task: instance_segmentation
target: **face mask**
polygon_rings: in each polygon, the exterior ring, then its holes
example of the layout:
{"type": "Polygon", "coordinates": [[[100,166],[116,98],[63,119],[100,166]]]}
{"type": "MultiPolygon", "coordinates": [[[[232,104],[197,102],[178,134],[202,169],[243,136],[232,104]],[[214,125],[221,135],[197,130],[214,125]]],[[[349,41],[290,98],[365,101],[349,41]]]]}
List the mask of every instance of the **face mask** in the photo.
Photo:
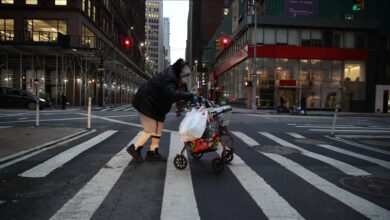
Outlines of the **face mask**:
{"type": "Polygon", "coordinates": [[[188,65],[184,65],[181,71],[180,76],[180,77],[184,78],[182,77],[186,77],[190,75],[191,73],[191,71],[188,65]]]}

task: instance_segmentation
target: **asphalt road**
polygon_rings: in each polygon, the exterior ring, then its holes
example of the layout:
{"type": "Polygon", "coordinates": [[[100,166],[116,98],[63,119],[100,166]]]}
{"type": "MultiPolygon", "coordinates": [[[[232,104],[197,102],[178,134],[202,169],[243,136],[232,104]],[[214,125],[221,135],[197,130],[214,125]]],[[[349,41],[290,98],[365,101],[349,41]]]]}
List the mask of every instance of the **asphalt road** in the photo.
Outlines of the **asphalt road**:
{"type": "MultiPolygon", "coordinates": [[[[182,117],[176,117],[173,112],[168,114],[160,147],[161,154],[168,157],[168,162],[147,162],[136,165],[124,150],[141,130],[136,112],[130,107],[92,111],[92,128],[69,140],[59,143],[25,158],[20,157],[5,161],[0,158],[0,219],[274,219],[390,219],[390,117],[338,117],[334,131],[335,135],[331,136],[333,117],[325,116],[304,116],[232,113],[229,128],[234,138],[234,160],[219,174],[215,174],[211,161],[219,155],[220,151],[205,153],[199,161],[186,154],[190,165],[183,170],[177,170],[173,164],[173,159],[183,147],[177,132],[182,117]]],[[[83,130],[87,125],[86,110],[48,110],[40,113],[40,126],[54,132],[57,128],[83,130]]],[[[0,132],[10,129],[21,129],[34,126],[35,112],[0,110],[0,132]]]]}

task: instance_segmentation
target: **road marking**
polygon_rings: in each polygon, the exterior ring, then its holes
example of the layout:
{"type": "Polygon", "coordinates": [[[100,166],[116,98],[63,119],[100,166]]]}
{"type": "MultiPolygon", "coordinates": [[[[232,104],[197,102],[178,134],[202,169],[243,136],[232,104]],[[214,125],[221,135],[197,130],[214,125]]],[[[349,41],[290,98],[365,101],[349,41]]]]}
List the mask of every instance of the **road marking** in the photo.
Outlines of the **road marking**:
{"type": "MultiPolygon", "coordinates": [[[[244,188],[250,195],[259,207],[267,217],[269,219],[304,219],[286,200],[282,197],[262,178],[254,171],[236,154],[234,154],[234,159],[228,167],[236,177],[244,188]]],[[[250,146],[250,142],[246,144],[250,146]]],[[[242,139],[244,142],[246,141],[242,139]]]]}
{"type": "Polygon", "coordinates": [[[308,170],[295,162],[279,155],[267,153],[261,153],[264,155],[278,163],[313,186],[331,196],[345,204],[365,216],[371,219],[390,219],[390,212],[387,210],[371,202],[357,196],[343,189],[338,187],[325,179],[308,170]]]}
{"type": "Polygon", "coordinates": [[[22,118],[18,118],[18,120],[23,120],[28,119],[28,117],[24,117],[22,118]]]}
{"type": "Polygon", "coordinates": [[[375,148],[365,145],[357,143],[355,143],[351,141],[345,140],[337,137],[335,138],[328,136],[324,136],[330,139],[344,143],[357,147],[364,149],[369,150],[380,153],[388,155],[390,155],[390,152],[383,150],[375,148]]]}
{"type": "MultiPolygon", "coordinates": [[[[80,120],[84,120],[88,119],[85,117],[81,117],[83,118],[65,118],[47,119],[40,119],[41,123],[43,121],[51,122],[49,121],[63,121],[80,120]]],[[[120,115],[110,116],[106,116],[106,118],[115,118],[132,117],[136,117],[137,115],[133,114],[135,115],[120,115]]],[[[8,123],[23,122],[21,123],[30,122],[34,122],[36,121],[34,118],[33,120],[15,121],[8,121],[0,122],[1,123],[8,123]]],[[[88,114],[77,113],[77,114],[86,115],[88,114]]],[[[95,117],[100,117],[98,116],[97,116],[95,117]]]]}
{"type": "Polygon", "coordinates": [[[365,171],[351,165],[335,159],[328,157],[315,153],[309,151],[295,145],[281,139],[267,132],[259,132],[259,133],[283,146],[292,148],[301,151],[302,155],[303,155],[319,160],[332,166],[338,169],[348,175],[359,176],[364,176],[371,175],[371,174],[365,171]]]}
{"type": "Polygon", "coordinates": [[[239,138],[244,142],[251,147],[255,146],[259,146],[260,144],[256,141],[250,137],[243,133],[238,131],[232,131],[233,134],[239,138]]]}
{"type": "Polygon", "coordinates": [[[11,126],[0,126],[0,129],[3,129],[13,127],[11,126]]]}
{"type": "Polygon", "coordinates": [[[304,139],[305,137],[297,133],[292,132],[288,132],[286,133],[293,137],[299,139],[304,139]]]}
{"type": "MultiPolygon", "coordinates": [[[[341,133],[390,133],[390,131],[386,130],[339,130],[335,129],[334,132],[341,133]]],[[[331,129],[309,129],[310,131],[323,132],[330,132],[333,130],[331,129]]]]}
{"type": "Polygon", "coordinates": [[[103,141],[118,131],[108,130],[89,140],[76,146],[71,148],[44,162],[19,175],[23,177],[28,177],[37,178],[46,176],[56,169],[62,166],[68,162],[81,153],[87,150],[103,141]]]}
{"type": "Polygon", "coordinates": [[[174,158],[177,154],[181,152],[184,143],[180,141],[178,132],[171,132],[169,155],[167,163],[166,176],[164,188],[163,200],[160,219],[164,220],[179,219],[200,219],[199,213],[194,192],[189,164],[187,168],[183,170],[178,170],[174,167],[173,162],[174,158]]]}
{"type": "MultiPolygon", "coordinates": [[[[92,115],[92,118],[96,118],[108,121],[117,123],[122,124],[138,127],[143,128],[143,126],[139,124],[127,122],[125,122],[118,120],[112,119],[107,117],[103,117],[94,115],[92,115]]],[[[176,131],[165,129],[163,129],[164,132],[178,132],[176,131]]],[[[81,113],[76,113],[78,114],[87,116],[87,114],[81,113]]],[[[131,116],[135,116],[137,115],[133,115],[131,116]]]]}
{"type": "MultiPolygon", "coordinates": [[[[358,126],[354,127],[348,126],[335,126],[336,129],[365,129],[372,130],[376,129],[389,130],[390,128],[384,127],[364,127],[358,126]]],[[[330,129],[333,127],[328,125],[321,126],[305,125],[299,125],[294,127],[303,128],[317,128],[330,129]]]]}
{"type": "Polygon", "coordinates": [[[0,159],[0,163],[5,162],[3,161],[12,160],[8,162],[0,165],[0,169],[4,168],[13,164],[31,157],[42,152],[62,145],[92,133],[96,131],[97,130],[91,130],[91,131],[84,133],[82,133],[86,131],[81,131],[71,135],[62,138],[55,141],[52,141],[42,145],[35,147],[31,149],[22,151],[11,155],[0,159]],[[17,159],[12,159],[15,158],[17,159]]]}
{"type": "Polygon", "coordinates": [[[331,150],[337,152],[361,159],[377,164],[386,168],[390,169],[390,162],[389,162],[371,157],[364,155],[356,153],[346,150],[339,148],[326,144],[318,144],[318,146],[331,150]]]}
{"type": "Polygon", "coordinates": [[[135,142],[136,138],[141,134],[139,132],[138,135],[124,148],[118,153],[111,158],[105,165],[81,190],[60,209],[50,218],[54,220],[61,219],[90,219],[95,212],[99,207],[122,174],[124,170],[128,165],[132,159],[126,151],[126,147],[130,146],[131,143],[135,142]]]}
{"type": "Polygon", "coordinates": [[[389,139],[390,137],[389,135],[361,135],[337,135],[337,137],[344,138],[353,138],[360,139],[358,138],[365,139],[389,139]]]}
{"type": "Polygon", "coordinates": [[[134,109],[135,108],[126,108],[126,109],[122,111],[130,111],[134,109]]]}

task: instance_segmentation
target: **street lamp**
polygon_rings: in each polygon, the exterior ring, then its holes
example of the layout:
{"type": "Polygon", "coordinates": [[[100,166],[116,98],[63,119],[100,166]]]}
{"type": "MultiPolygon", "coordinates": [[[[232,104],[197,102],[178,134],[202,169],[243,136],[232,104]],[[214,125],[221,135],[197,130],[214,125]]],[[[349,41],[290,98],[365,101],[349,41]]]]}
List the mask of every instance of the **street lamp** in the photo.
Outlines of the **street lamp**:
{"type": "Polygon", "coordinates": [[[252,8],[253,6],[254,24],[253,35],[252,40],[254,53],[253,51],[253,59],[252,66],[253,64],[252,82],[253,82],[252,87],[252,111],[254,111],[254,113],[257,109],[256,98],[257,82],[256,63],[257,57],[256,50],[257,44],[256,40],[257,32],[257,18],[256,11],[255,0],[253,0],[253,3],[252,8]]]}

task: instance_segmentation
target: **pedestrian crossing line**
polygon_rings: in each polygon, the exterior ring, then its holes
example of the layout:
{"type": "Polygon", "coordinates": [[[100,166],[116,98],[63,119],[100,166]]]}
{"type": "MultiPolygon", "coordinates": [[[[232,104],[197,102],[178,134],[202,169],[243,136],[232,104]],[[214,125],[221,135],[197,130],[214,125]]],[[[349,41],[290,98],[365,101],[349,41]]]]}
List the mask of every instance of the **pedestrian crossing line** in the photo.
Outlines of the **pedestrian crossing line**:
{"type": "Polygon", "coordinates": [[[231,133],[232,133],[239,138],[244,142],[251,147],[255,146],[259,146],[260,144],[256,141],[250,137],[243,133],[238,131],[231,131],[231,133]]]}
{"type": "Polygon", "coordinates": [[[106,109],[102,109],[101,111],[109,111],[111,109],[108,108],[104,108],[106,109]]]}
{"type": "Polygon", "coordinates": [[[126,108],[117,108],[115,109],[111,110],[113,111],[119,111],[124,109],[126,108]]]}
{"type": "Polygon", "coordinates": [[[346,140],[342,139],[343,138],[335,137],[335,138],[328,136],[324,136],[330,139],[344,143],[357,147],[364,149],[369,150],[380,153],[388,155],[390,155],[390,152],[376,148],[361,144],[346,140]]]}
{"type": "MultiPolygon", "coordinates": [[[[363,129],[374,130],[376,129],[389,130],[390,128],[384,127],[370,127],[352,126],[335,126],[336,129],[363,129]]],[[[332,126],[328,125],[321,126],[305,125],[298,125],[294,127],[303,128],[319,128],[328,129],[332,129],[332,126]]]]}
{"type": "Polygon", "coordinates": [[[70,142],[82,137],[90,134],[96,131],[95,129],[92,130],[88,132],[84,133],[83,132],[85,131],[81,131],[76,133],[57,140],[57,141],[54,142],[50,142],[43,145],[38,146],[28,150],[22,151],[4,158],[0,159],[0,162],[11,160],[8,162],[0,165],[0,169],[2,169],[16,163],[31,157],[40,153],[47,150],[52,149],[54,148],[70,142]],[[50,146],[51,144],[55,144],[54,145],[50,146]],[[57,142],[56,144],[53,143],[57,142]]]}
{"type": "Polygon", "coordinates": [[[119,152],[111,158],[99,172],[72,198],[60,209],[49,219],[55,220],[60,219],[90,219],[95,212],[99,207],[113,187],[120,177],[125,169],[131,161],[132,157],[126,152],[126,148],[132,144],[140,134],[139,132],[136,137],[131,140],[129,144],[119,152]]]}
{"type": "Polygon", "coordinates": [[[292,132],[288,132],[286,133],[293,137],[299,139],[304,139],[305,137],[297,133],[292,132]]]}
{"type": "Polygon", "coordinates": [[[286,220],[295,219],[305,219],[282,197],[261,177],[252,169],[236,154],[234,154],[234,159],[228,167],[239,181],[244,188],[249,194],[266,216],[270,219],[286,220]]]}
{"type": "Polygon", "coordinates": [[[189,168],[189,163],[187,168],[183,170],[177,170],[174,166],[173,161],[175,156],[182,150],[183,142],[181,142],[178,132],[172,132],[170,138],[170,142],[169,157],[168,157],[166,173],[162,206],[160,219],[164,220],[179,219],[200,219],[200,217],[197,205],[192,181],[191,172],[189,168]]]}
{"type": "MultiPolygon", "coordinates": [[[[390,130],[372,130],[368,129],[362,130],[357,130],[353,129],[343,130],[336,129],[332,132],[339,133],[390,133],[390,130]]],[[[330,132],[333,130],[331,129],[309,129],[310,131],[323,132],[330,132]]]]}
{"type": "Polygon", "coordinates": [[[130,111],[134,109],[135,108],[127,108],[122,111],[130,111]]]}
{"type": "Polygon", "coordinates": [[[279,155],[275,154],[260,152],[264,155],[273,160],[290,171],[318,189],[322,191],[345,204],[365,216],[371,219],[390,219],[390,212],[387,210],[369,201],[355,195],[339,187],[317,175],[291,160],[279,155]]]}
{"type": "Polygon", "coordinates": [[[301,154],[321,161],[330,165],[338,169],[344,173],[348,175],[357,176],[366,176],[371,175],[371,174],[363,170],[338,160],[328,157],[309,151],[290,143],[279,138],[267,132],[258,132],[262,135],[274,141],[283,146],[292,148],[301,151],[301,154]]]}
{"type": "Polygon", "coordinates": [[[0,126],[0,129],[10,128],[12,126],[0,126]]]}
{"type": "Polygon", "coordinates": [[[81,153],[87,150],[103,141],[118,131],[109,130],[87,141],[69,149],[34,167],[28,170],[23,173],[19,176],[25,177],[38,178],[46,176],[56,169],[62,166],[69,161],[81,153]]]}
{"type": "Polygon", "coordinates": [[[360,139],[358,138],[363,139],[389,139],[390,137],[389,135],[337,135],[337,137],[342,138],[355,138],[360,139]]]}
{"type": "Polygon", "coordinates": [[[346,150],[336,147],[326,144],[318,144],[317,146],[340,153],[350,156],[362,159],[379,165],[384,167],[388,169],[390,169],[390,162],[378,159],[368,156],[356,153],[346,150]]]}

